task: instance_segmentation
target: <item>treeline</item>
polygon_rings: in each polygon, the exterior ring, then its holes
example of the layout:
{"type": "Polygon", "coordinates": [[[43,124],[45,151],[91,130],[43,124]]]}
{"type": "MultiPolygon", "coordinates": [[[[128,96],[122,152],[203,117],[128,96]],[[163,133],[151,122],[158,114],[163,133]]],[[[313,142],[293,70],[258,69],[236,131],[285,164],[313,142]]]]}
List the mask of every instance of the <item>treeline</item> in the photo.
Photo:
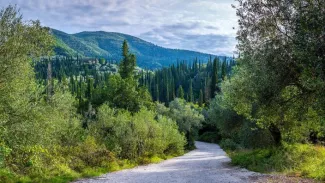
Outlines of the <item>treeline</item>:
{"type": "Polygon", "coordinates": [[[235,64],[235,59],[230,59],[226,57],[222,61],[217,57],[212,60],[210,57],[206,65],[196,59],[192,63],[182,62],[178,62],[175,66],[174,64],[169,67],[164,68],[153,72],[147,71],[142,71],[140,78],[140,85],[144,86],[148,88],[154,100],[157,101],[163,102],[167,104],[176,98],[181,98],[186,100],[186,101],[199,104],[202,108],[203,104],[204,104],[209,102],[212,97],[213,99],[216,92],[220,92],[219,83],[225,79],[225,78],[230,76],[231,69],[235,64]]]}
{"type": "Polygon", "coordinates": [[[128,52],[128,45],[124,41],[122,49],[124,57],[114,75],[109,72],[116,67],[99,59],[99,68],[105,68],[102,72],[93,69],[94,65],[85,60],[68,58],[58,59],[50,59],[53,49],[54,41],[47,28],[42,27],[38,21],[24,22],[14,6],[10,6],[0,11],[0,140],[0,182],[67,182],[80,177],[97,175],[111,171],[134,166],[138,164],[154,162],[184,153],[184,148],[193,148],[194,144],[193,134],[197,131],[204,119],[198,107],[181,99],[176,99],[170,103],[168,108],[161,104],[154,103],[147,88],[139,85],[139,79],[134,71],[136,66],[136,57],[128,52]]]}
{"type": "Polygon", "coordinates": [[[307,1],[303,0],[285,1],[260,1],[240,0],[236,10],[239,18],[238,45],[240,56],[234,69],[232,76],[221,84],[221,91],[211,103],[207,113],[207,123],[215,127],[215,131],[204,134],[201,138],[206,140],[219,142],[224,149],[235,151],[230,153],[234,164],[243,166],[255,171],[267,172],[278,171],[325,180],[324,166],[325,160],[325,110],[325,89],[324,85],[325,61],[325,31],[323,23],[325,19],[324,11],[325,5],[323,1],[307,1]]]}
{"type": "MultiPolygon", "coordinates": [[[[216,92],[220,92],[220,84],[225,78],[230,76],[232,67],[236,64],[234,58],[224,57],[224,60],[220,60],[217,56],[215,59],[210,58],[207,63],[196,60],[190,63],[183,61],[165,68],[153,71],[139,69],[135,71],[136,78],[139,78],[139,86],[147,87],[154,101],[162,102],[167,104],[177,98],[182,98],[189,102],[196,103],[202,106],[213,98],[216,92]]],[[[101,94],[108,84],[109,76],[118,73],[118,63],[109,61],[104,59],[76,57],[55,56],[51,58],[43,58],[34,64],[37,78],[43,81],[47,81],[49,65],[51,70],[51,77],[68,85],[70,90],[79,100],[80,104],[85,102],[86,100],[97,106],[101,104],[101,94]]]]}

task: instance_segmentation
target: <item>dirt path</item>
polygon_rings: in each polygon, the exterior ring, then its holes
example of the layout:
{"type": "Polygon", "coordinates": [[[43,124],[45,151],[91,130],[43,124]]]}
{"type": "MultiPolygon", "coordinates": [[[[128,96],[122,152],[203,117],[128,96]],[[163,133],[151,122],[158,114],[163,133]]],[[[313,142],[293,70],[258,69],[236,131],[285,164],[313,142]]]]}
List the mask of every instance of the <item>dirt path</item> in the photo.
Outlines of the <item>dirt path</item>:
{"type": "Polygon", "coordinates": [[[218,145],[200,142],[196,142],[197,149],[188,153],[183,156],[164,161],[158,164],[153,164],[145,166],[140,166],[132,169],[109,173],[96,178],[80,180],[75,183],[216,183],[225,183],[236,182],[240,183],[249,182],[254,182],[260,175],[257,173],[251,172],[240,168],[229,166],[230,159],[228,158],[226,154],[218,145]]]}

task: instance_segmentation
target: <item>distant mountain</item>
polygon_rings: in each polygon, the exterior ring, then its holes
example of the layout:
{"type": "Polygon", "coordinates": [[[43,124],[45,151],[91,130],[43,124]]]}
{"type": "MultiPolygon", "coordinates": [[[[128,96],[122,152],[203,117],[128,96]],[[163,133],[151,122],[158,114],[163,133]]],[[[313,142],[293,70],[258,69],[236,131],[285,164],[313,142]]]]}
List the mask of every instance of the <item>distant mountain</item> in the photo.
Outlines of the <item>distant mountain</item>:
{"type": "MultiPolygon", "coordinates": [[[[87,57],[98,57],[105,58],[109,60],[119,61],[123,58],[121,56],[122,54],[121,49],[123,41],[127,40],[130,48],[130,52],[136,55],[138,65],[143,68],[154,69],[170,65],[179,61],[185,60],[191,62],[196,58],[206,63],[211,56],[208,54],[192,51],[175,49],[170,49],[161,47],[133,36],[119,33],[99,31],[93,32],[82,32],[74,34],[68,34],[58,30],[52,29],[52,33],[56,38],[56,44],[55,51],[57,55],[73,55],[71,56],[79,55],[87,57]]],[[[210,55],[213,57],[216,55],[210,55]]],[[[223,60],[226,57],[222,57],[223,60]]]]}

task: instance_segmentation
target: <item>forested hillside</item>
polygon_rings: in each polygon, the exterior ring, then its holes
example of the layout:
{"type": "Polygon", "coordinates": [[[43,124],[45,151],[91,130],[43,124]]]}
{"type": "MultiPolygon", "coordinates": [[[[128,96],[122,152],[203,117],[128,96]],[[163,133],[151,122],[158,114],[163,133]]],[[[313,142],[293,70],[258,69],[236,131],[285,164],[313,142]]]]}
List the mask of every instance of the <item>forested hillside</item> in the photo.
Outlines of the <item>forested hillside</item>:
{"type": "Polygon", "coordinates": [[[140,84],[148,88],[154,100],[162,102],[167,104],[176,98],[180,98],[184,99],[189,102],[199,104],[200,107],[209,102],[211,98],[214,98],[216,92],[220,92],[220,83],[231,75],[231,68],[236,64],[234,59],[228,60],[230,59],[219,60],[218,57],[213,58],[211,56],[206,65],[196,59],[191,65],[185,62],[181,62],[174,64],[169,67],[158,70],[154,72],[146,71],[141,71],[140,84]]]}
{"type": "MultiPolygon", "coordinates": [[[[117,62],[122,59],[122,53],[120,48],[124,40],[128,40],[130,51],[136,55],[138,66],[147,69],[155,69],[174,64],[183,61],[192,62],[196,59],[206,62],[208,61],[211,55],[208,54],[191,51],[175,49],[169,49],[158,46],[135,37],[129,35],[118,33],[100,31],[96,32],[84,32],[73,34],[69,34],[53,29],[51,29],[52,34],[56,37],[56,41],[55,52],[57,55],[70,56],[76,57],[77,55],[86,57],[97,58],[104,58],[110,61],[117,62]]],[[[220,59],[224,59],[226,57],[220,57],[220,59]]]]}

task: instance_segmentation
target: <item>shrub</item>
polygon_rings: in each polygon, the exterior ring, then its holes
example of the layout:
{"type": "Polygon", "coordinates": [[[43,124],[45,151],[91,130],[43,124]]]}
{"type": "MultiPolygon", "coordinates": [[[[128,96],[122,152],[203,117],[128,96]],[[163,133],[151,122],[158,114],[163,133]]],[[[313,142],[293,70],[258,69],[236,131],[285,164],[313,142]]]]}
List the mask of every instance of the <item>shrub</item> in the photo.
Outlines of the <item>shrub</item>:
{"type": "Polygon", "coordinates": [[[186,148],[189,149],[193,149],[195,148],[194,143],[194,141],[197,136],[198,130],[201,126],[204,119],[204,117],[196,107],[197,106],[195,106],[185,102],[187,101],[178,98],[171,102],[170,102],[169,106],[170,108],[166,110],[167,109],[161,106],[162,105],[158,105],[157,109],[160,114],[165,115],[166,115],[176,121],[180,132],[184,133],[186,137],[187,143],[186,148]]]}
{"type": "Polygon", "coordinates": [[[239,144],[235,143],[232,139],[223,139],[222,141],[221,139],[220,145],[223,149],[228,150],[237,150],[235,149],[239,148],[239,144]]]}
{"type": "Polygon", "coordinates": [[[252,150],[243,150],[237,151],[230,153],[231,158],[234,165],[239,165],[254,171],[263,172],[272,172],[274,171],[306,177],[313,178],[320,180],[325,180],[325,147],[316,146],[305,144],[297,144],[291,145],[285,144],[281,147],[277,148],[260,149],[252,150]]]}
{"type": "Polygon", "coordinates": [[[158,118],[155,112],[142,109],[138,112],[131,115],[131,113],[126,111],[120,110],[119,111],[112,109],[107,105],[104,105],[99,108],[98,115],[98,121],[90,125],[90,130],[102,143],[106,144],[106,147],[122,158],[133,160],[136,160],[143,157],[148,157],[158,155],[181,154],[183,151],[184,141],[184,137],[178,132],[176,123],[170,119],[160,116],[158,118]]]}

